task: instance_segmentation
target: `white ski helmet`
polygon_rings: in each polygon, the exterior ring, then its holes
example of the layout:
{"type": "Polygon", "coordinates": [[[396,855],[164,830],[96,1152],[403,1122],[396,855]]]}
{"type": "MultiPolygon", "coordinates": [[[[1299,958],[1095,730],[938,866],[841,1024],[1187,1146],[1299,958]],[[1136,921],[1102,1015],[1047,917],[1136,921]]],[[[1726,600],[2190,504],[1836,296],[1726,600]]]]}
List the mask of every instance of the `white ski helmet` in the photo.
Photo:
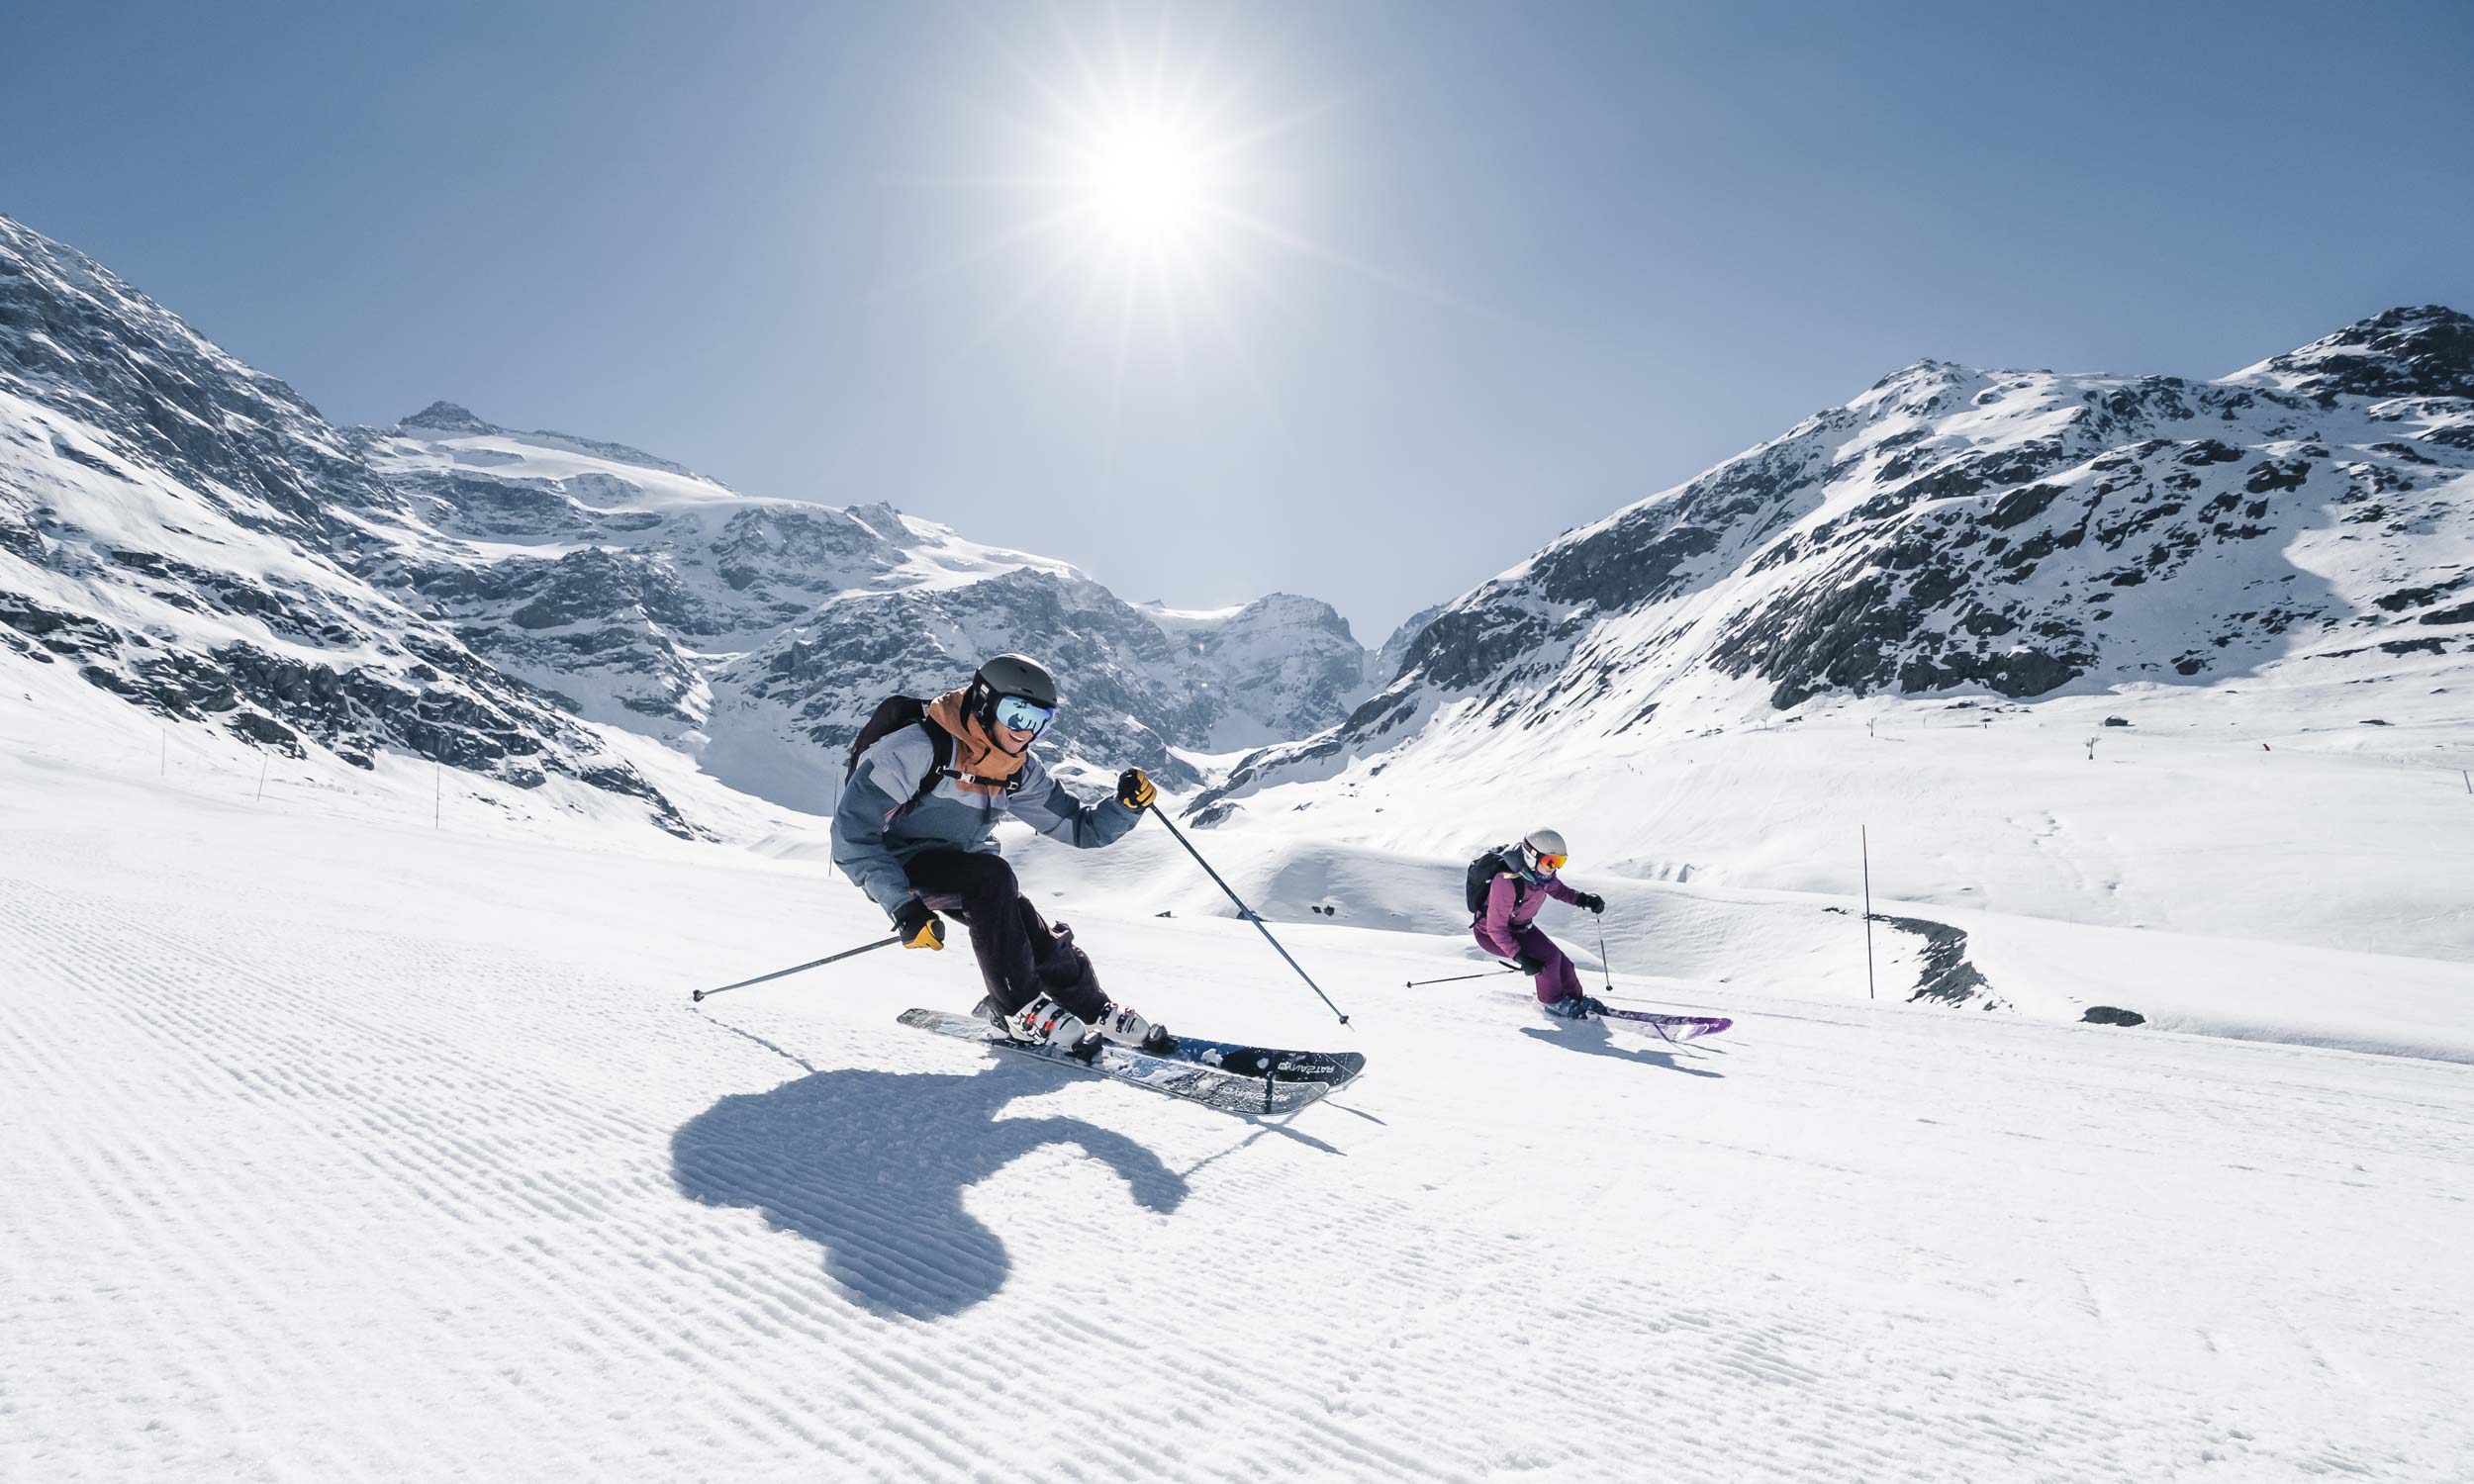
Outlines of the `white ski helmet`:
{"type": "Polygon", "coordinates": [[[1521,846],[1522,863],[1529,874],[1536,876],[1550,875],[1561,869],[1570,856],[1565,839],[1559,831],[1551,828],[1542,828],[1532,832],[1523,839],[1521,846]]]}

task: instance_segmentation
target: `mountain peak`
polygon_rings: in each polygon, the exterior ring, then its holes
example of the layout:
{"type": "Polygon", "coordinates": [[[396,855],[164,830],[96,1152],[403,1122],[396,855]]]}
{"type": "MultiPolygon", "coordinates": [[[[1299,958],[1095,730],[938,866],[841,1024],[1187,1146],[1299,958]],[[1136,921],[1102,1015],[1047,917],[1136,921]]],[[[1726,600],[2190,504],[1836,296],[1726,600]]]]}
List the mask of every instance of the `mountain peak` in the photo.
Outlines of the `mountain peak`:
{"type": "Polygon", "coordinates": [[[2308,345],[2244,369],[2228,380],[2261,382],[2304,395],[2345,395],[2371,397],[2474,397],[2474,318],[2440,305],[2395,308],[2356,323],[2308,345]]]}
{"type": "Polygon", "coordinates": [[[463,406],[439,399],[419,412],[401,419],[400,426],[458,432],[490,432],[494,428],[463,406]]]}

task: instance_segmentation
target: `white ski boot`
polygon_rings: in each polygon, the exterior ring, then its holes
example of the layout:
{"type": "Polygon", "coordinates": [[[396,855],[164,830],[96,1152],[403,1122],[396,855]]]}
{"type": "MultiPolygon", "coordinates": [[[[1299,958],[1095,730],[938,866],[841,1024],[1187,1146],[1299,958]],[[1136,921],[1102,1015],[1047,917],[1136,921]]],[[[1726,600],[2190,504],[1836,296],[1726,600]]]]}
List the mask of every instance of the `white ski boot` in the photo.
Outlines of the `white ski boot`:
{"type": "Polygon", "coordinates": [[[1111,1001],[1106,1006],[1095,1028],[1098,1034],[1111,1042],[1154,1054],[1162,1054],[1175,1049],[1176,1042],[1163,1027],[1156,1025],[1136,1011],[1111,1001]]]}
{"type": "Polygon", "coordinates": [[[1008,1014],[999,1011],[992,1001],[984,999],[978,1011],[982,1019],[988,1019],[1009,1038],[1025,1045],[1055,1045],[1077,1050],[1087,1041],[1096,1042],[1097,1033],[1091,1026],[1044,992],[1035,996],[1018,1011],[1008,1014]]]}

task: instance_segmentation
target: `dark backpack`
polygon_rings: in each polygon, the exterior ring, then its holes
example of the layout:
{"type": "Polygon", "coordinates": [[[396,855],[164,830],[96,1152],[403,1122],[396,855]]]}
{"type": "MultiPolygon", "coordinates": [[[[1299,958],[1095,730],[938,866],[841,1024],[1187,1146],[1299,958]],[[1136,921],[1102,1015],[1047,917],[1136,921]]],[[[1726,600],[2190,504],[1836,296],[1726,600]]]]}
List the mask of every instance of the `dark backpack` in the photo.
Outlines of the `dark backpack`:
{"type": "Polygon", "coordinates": [[[1491,849],[1472,862],[1468,869],[1466,893],[1468,906],[1473,915],[1482,914],[1486,909],[1492,881],[1498,875],[1508,873],[1515,876],[1517,893],[1519,867],[1509,858],[1516,847],[1507,846],[1491,849]]]}
{"type": "MultiPolygon", "coordinates": [[[[885,737],[913,725],[923,728],[929,736],[933,752],[932,764],[910,796],[896,810],[905,809],[932,791],[941,779],[965,776],[952,765],[954,738],[942,727],[927,719],[924,699],[896,694],[881,700],[852,742],[846,761],[845,784],[852,778],[863,754],[885,737]]],[[[1006,793],[1018,792],[1026,770],[1018,770],[1007,782],[1006,793]]]]}

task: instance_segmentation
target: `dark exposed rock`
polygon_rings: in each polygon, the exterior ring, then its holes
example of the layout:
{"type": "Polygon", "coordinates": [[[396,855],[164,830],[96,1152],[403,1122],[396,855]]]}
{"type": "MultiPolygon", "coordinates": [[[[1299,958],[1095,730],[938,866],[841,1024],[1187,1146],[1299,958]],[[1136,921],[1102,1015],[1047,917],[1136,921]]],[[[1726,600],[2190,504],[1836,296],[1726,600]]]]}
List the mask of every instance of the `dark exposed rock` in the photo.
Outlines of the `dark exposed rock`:
{"type": "Polygon", "coordinates": [[[2111,1006],[2097,1005],[2086,1007],[2082,1017],[2083,1023],[2128,1027],[2136,1027],[2145,1023],[2145,1017],[2138,1012],[2111,1006]]]}
{"type": "Polygon", "coordinates": [[[2393,309],[2264,364],[2262,370],[2300,378],[2294,390],[2313,396],[2474,398],[2474,318],[2439,306],[2393,309]]]}
{"type": "Polygon", "coordinates": [[[428,431],[485,433],[498,430],[461,406],[441,400],[432,403],[422,411],[402,419],[401,426],[428,431]]]}
{"type": "Polygon", "coordinates": [[[271,747],[291,757],[303,756],[295,731],[280,722],[258,712],[245,710],[235,713],[228,723],[233,731],[247,740],[271,747]]]}
{"type": "MultiPolygon", "coordinates": [[[[1983,1009],[2008,1007],[1994,995],[1990,983],[1966,961],[1966,935],[1964,931],[1940,922],[1872,913],[1867,920],[1926,939],[1926,950],[1915,988],[1909,993],[1909,1002],[1930,999],[1954,1006],[1978,1001],[1983,1009]]],[[[1821,909],[1834,914],[1849,915],[1847,908],[1832,906],[1821,909]]]]}
{"type": "Polygon", "coordinates": [[[2009,529],[2041,514],[2064,492],[2058,486],[2033,485],[2004,494],[1981,523],[1996,529],[2009,529]]]}

